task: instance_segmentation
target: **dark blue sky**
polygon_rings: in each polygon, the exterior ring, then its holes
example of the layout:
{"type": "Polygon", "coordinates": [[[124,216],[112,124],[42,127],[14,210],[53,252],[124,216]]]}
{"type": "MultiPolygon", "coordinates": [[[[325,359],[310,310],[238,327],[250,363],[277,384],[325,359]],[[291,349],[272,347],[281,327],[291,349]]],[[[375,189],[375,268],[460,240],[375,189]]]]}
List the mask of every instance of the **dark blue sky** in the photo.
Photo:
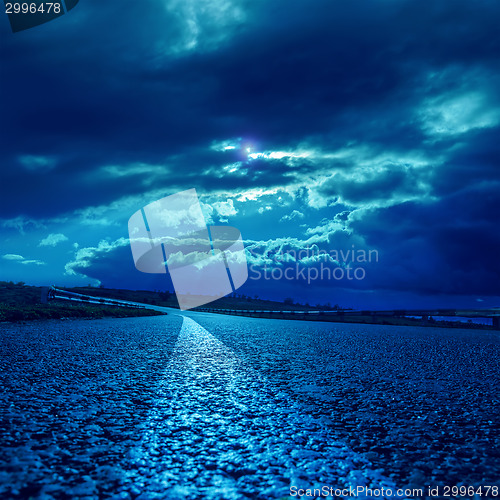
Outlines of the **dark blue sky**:
{"type": "Polygon", "coordinates": [[[227,223],[240,228],[248,251],[251,278],[240,291],[268,298],[294,297],[311,303],[330,302],[355,307],[408,307],[414,305],[500,305],[500,151],[500,42],[498,1],[331,0],[325,1],[151,0],[135,2],[81,0],[72,12],[42,26],[12,34],[6,15],[0,19],[1,61],[0,279],[39,284],[75,285],[102,282],[106,287],[168,288],[168,277],[143,275],[134,268],[127,235],[127,218],[146,204],[184,189],[197,188],[209,223],[227,223]],[[317,269],[346,270],[346,266],[317,257],[320,250],[331,254],[353,250],[376,251],[377,260],[351,263],[359,279],[303,279],[304,272],[313,278],[317,269]],[[278,278],[288,268],[293,279],[265,279],[264,271],[278,278]]]}

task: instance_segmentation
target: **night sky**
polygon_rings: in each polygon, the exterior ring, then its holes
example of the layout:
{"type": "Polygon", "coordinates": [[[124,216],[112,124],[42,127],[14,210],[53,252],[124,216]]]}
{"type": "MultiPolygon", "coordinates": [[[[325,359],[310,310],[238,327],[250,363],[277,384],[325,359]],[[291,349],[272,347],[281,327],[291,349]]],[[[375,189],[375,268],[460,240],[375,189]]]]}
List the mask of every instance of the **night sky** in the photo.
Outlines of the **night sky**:
{"type": "Polygon", "coordinates": [[[431,306],[500,307],[500,1],[446,0],[315,0],[310,2],[291,0],[141,0],[136,2],[83,0],[68,14],[35,28],[12,34],[6,14],[0,15],[0,121],[1,129],[0,198],[0,279],[39,285],[99,285],[137,289],[169,289],[169,276],[143,274],[135,269],[128,238],[128,217],[148,203],[186,189],[197,188],[208,224],[229,224],[240,229],[247,249],[250,279],[237,293],[282,300],[286,297],[313,304],[328,302],[354,308],[389,308],[431,306]],[[322,251],[334,256],[354,250],[357,262],[321,258],[322,251]],[[347,266],[358,269],[357,278],[347,279],[347,266]],[[306,279],[314,276],[323,269],[324,279],[306,279]],[[328,279],[325,269],[340,277],[328,279]],[[292,279],[281,277],[287,268],[292,279]]]}

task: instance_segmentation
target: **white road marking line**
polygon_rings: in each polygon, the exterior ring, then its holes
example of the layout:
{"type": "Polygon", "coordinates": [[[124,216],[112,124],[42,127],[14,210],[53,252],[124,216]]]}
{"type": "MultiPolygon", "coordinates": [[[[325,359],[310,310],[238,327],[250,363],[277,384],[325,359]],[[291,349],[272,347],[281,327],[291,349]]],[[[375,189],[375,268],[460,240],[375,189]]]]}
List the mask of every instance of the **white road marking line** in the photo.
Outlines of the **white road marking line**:
{"type": "MultiPolygon", "coordinates": [[[[336,438],[328,428],[312,416],[302,411],[300,404],[290,401],[288,394],[275,390],[268,380],[246,364],[230,349],[191,318],[183,317],[183,324],[159,390],[159,397],[145,425],[145,432],[141,446],[130,453],[138,469],[138,483],[144,485],[144,490],[169,497],[210,498],[282,498],[289,495],[290,486],[305,488],[321,488],[324,484],[338,489],[361,486],[390,490],[391,494],[377,498],[405,498],[396,496],[396,488],[393,482],[370,468],[370,463],[336,438]]],[[[361,495],[355,498],[369,498],[361,495]]]]}

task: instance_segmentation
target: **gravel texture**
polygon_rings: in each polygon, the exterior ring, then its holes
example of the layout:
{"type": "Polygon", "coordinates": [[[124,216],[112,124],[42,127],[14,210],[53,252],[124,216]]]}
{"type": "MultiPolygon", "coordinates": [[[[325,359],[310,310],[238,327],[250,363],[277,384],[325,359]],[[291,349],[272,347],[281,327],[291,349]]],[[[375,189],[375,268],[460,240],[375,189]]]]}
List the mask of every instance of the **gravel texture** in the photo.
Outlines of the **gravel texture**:
{"type": "Polygon", "coordinates": [[[289,497],[290,485],[306,488],[320,488],[325,484],[343,488],[360,485],[380,488],[395,486],[369,467],[369,462],[353,452],[333,435],[321,421],[302,411],[301,405],[291,401],[287,393],[276,391],[272,384],[239,358],[228,348],[193,320],[186,318],[160,388],[160,397],[145,426],[145,438],[141,446],[132,451],[138,470],[137,481],[142,481],[150,495],[155,491],[161,499],[165,493],[171,498],[239,499],[244,498],[268,499],[289,497]]]}
{"type": "Polygon", "coordinates": [[[329,420],[331,427],[356,451],[368,458],[375,468],[380,468],[400,486],[421,487],[425,485],[500,485],[500,333],[477,330],[439,329],[369,325],[300,323],[276,320],[271,323],[243,317],[239,323],[207,315],[196,319],[243,359],[314,415],[329,420]]]}
{"type": "Polygon", "coordinates": [[[0,498],[104,498],[117,491],[124,479],[127,452],[143,438],[137,428],[147,419],[182,322],[182,317],[159,317],[86,321],[58,321],[36,322],[23,325],[0,325],[2,348],[0,355],[0,465],[0,498]]]}
{"type": "Polygon", "coordinates": [[[33,323],[25,325],[0,325],[2,348],[0,356],[0,442],[0,498],[41,498],[191,499],[290,498],[290,486],[312,488],[327,485],[338,488],[368,486],[373,488],[420,487],[438,484],[499,484],[499,336],[489,332],[307,323],[187,313],[167,317],[33,323]]]}

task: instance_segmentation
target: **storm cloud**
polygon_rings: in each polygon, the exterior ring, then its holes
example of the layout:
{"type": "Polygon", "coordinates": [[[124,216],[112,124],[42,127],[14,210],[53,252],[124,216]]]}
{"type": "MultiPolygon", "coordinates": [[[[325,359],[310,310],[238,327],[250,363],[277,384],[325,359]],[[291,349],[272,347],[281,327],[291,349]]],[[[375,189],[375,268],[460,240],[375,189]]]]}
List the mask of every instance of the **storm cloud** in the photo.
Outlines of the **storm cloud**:
{"type": "Polygon", "coordinates": [[[314,244],[326,250],[341,248],[377,249],[381,260],[366,267],[366,278],[357,283],[292,283],[256,281],[245,284],[251,294],[282,298],[292,285],[296,297],[314,301],[327,295],[363,304],[369,293],[388,303],[400,292],[413,303],[417,300],[447,303],[459,296],[468,301],[498,301],[499,255],[498,219],[500,178],[498,140],[500,129],[500,36],[498,29],[500,3],[490,0],[474,2],[438,0],[425,5],[415,0],[276,2],[226,0],[151,1],[128,4],[82,0],[70,15],[13,35],[6,17],[0,26],[2,66],[0,112],[1,119],[0,222],[3,255],[22,255],[24,260],[48,262],[26,276],[2,258],[0,265],[5,278],[30,282],[87,283],[90,279],[107,285],[137,288],[154,286],[131,267],[131,257],[124,241],[128,217],[144,205],[169,194],[195,187],[205,208],[207,223],[228,223],[240,228],[249,248],[275,248],[288,237],[298,249],[314,244]]]}

